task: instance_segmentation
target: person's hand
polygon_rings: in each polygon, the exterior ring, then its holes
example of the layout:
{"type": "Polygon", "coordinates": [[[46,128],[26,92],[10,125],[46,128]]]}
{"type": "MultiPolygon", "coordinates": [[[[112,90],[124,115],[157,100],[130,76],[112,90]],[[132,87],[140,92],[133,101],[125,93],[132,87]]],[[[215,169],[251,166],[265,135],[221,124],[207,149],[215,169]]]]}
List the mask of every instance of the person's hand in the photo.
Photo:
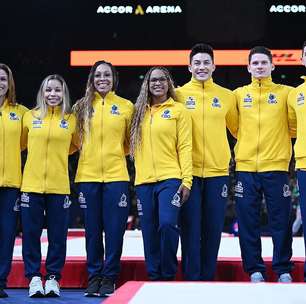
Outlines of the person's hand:
{"type": "Polygon", "coordinates": [[[185,203],[188,199],[190,194],[190,190],[185,186],[182,184],[181,184],[178,190],[178,192],[181,198],[181,204],[185,203]]]}

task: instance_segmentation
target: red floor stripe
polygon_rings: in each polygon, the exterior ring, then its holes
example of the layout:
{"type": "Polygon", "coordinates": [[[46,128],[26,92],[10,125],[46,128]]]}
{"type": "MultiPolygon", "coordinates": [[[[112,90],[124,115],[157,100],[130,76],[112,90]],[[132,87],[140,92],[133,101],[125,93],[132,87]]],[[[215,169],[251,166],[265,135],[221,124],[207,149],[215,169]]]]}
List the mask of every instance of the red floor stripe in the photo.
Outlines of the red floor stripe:
{"type": "Polygon", "coordinates": [[[130,281],[123,285],[117,290],[116,290],[115,294],[102,303],[104,304],[127,304],[135,295],[142,286],[143,286],[144,282],[140,282],[130,281]]]}

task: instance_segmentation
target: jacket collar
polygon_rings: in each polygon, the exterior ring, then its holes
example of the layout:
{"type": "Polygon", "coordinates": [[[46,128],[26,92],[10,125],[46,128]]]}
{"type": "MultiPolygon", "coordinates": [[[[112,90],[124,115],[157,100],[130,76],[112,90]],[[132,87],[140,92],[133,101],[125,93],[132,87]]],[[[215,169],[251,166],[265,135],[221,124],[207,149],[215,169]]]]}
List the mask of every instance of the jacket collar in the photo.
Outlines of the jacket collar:
{"type": "Polygon", "coordinates": [[[251,86],[254,87],[258,88],[261,87],[268,87],[272,85],[273,84],[271,75],[270,77],[263,78],[261,79],[257,79],[253,77],[252,78],[251,86]]]}
{"type": "Polygon", "coordinates": [[[109,102],[115,95],[115,92],[114,91],[110,91],[110,93],[109,91],[103,99],[102,96],[97,92],[94,93],[94,97],[93,104],[101,103],[103,101],[105,103],[109,102]]]}
{"type": "Polygon", "coordinates": [[[175,102],[170,96],[165,102],[152,106],[151,107],[148,103],[147,106],[148,108],[152,108],[153,107],[157,108],[166,107],[174,104],[175,102]]]}
{"type": "Polygon", "coordinates": [[[213,86],[214,84],[213,78],[211,77],[207,80],[205,82],[201,81],[199,81],[193,77],[192,77],[189,83],[193,86],[195,87],[202,88],[208,88],[213,86]]]}

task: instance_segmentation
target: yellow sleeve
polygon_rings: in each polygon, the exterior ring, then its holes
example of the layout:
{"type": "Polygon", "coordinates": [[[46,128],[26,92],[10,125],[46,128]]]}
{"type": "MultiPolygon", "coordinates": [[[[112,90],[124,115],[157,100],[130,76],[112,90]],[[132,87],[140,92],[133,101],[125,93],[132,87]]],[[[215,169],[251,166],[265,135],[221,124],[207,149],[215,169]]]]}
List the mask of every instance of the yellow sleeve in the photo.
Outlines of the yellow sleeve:
{"type": "Polygon", "coordinates": [[[226,123],[227,127],[232,135],[236,138],[237,138],[239,123],[239,116],[237,104],[236,96],[233,94],[230,99],[230,107],[228,112],[226,116],[226,123]]]}
{"type": "Polygon", "coordinates": [[[293,106],[295,100],[295,96],[294,91],[291,91],[291,93],[289,93],[287,101],[288,116],[288,120],[289,132],[291,137],[296,138],[297,125],[296,114],[295,110],[293,106]]]}
{"type": "Polygon", "coordinates": [[[74,153],[79,150],[80,146],[80,142],[79,137],[76,130],[76,119],[74,115],[72,113],[71,118],[71,122],[73,125],[72,127],[73,131],[71,139],[70,147],[69,151],[69,155],[73,154],[74,153]]]}
{"type": "Polygon", "coordinates": [[[25,113],[22,118],[22,125],[20,141],[21,151],[25,150],[27,147],[28,135],[28,131],[29,131],[27,123],[29,115],[33,115],[31,113],[31,111],[29,111],[25,113]]]}
{"type": "Polygon", "coordinates": [[[132,119],[134,111],[134,105],[130,103],[129,105],[129,109],[128,110],[126,122],[127,122],[126,126],[126,130],[124,144],[124,151],[127,156],[129,154],[130,144],[130,131],[132,119]]]}
{"type": "Polygon", "coordinates": [[[178,116],[177,127],[177,151],[182,174],[182,181],[183,185],[190,189],[192,185],[192,126],[191,117],[187,110],[182,106],[182,110],[178,116]]]}

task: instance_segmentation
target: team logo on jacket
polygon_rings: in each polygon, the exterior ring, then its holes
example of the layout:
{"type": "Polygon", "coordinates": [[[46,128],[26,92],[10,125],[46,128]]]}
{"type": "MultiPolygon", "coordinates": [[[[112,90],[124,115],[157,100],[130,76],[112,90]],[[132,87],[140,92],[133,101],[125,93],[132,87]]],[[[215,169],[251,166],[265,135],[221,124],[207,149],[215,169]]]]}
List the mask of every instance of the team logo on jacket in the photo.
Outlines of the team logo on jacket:
{"type": "Polygon", "coordinates": [[[60,126],[59,124],[60,128],[68,129],[69,125],[67,121],[68,120],[62,119],[60,122],[60,126]]]}
{"type": "Polygon", "coordinates": [[[179,193],[175,193],[175,194],[172,199],[171,202],[171,204],[177,207],[181,207],[181,200],[180,195],[179,193]]]}
{"type": "Polygon", "coordinates": [[[301,92],[300,92],[297,97],[297,105],[303,105],[305,101],[305,98],[303,93],[301,92]]]}
{"type": "Polygon", "coordinates": [[[289,186],[290,185],[284,184],[283,189],[283,197],[287,197],[291,196],[291,192],[289,186]]]}
{"type": "Polygon", "coordinates": [[[78,199],[80,206],[81,209],[85,209],[87,208],[85,196],[84,196],[83,192],[80,192],[79,195],[78,199]]]}
{"type": "Polygon", "coordinates": [[[10,112],[9,114],[9,118],[10,120],[19,121],[20,119],[18,115],[14,112],[10,112]]]}
{"type": "Polygon", "coordinates": [[[63,207],[64,209],[68,209],[70,206],[72,202],[70,200],[68,195],[66,195],[64,201],[63,207]]]}
{"type": "Polygon", "coordinates": [[[250,94],[248,93],[247,93],[243,100],[244,104],[243,107],[249,108],[252,107],[252,102],[253,100],[250,94]]]}
{"type": "Polygon", "coordinates": [[[277,103],[276,96],[275,94],[270,93],[268,97],[268,104],[276,104],[277,103]]]}
{"type": "Polygon", "coordinates": [[[32,127],[35,128],[41,128],[42,126],[42,120],[38,119],[34,120],[32,122],[32,127]]]}
{"type": "Polygon", "coordinates": [[[216,97],[214,97],[212,103],[212,107],[219,108],[221,108],[221,104],[218,98],[216,97]]]}
{"type": "Polygon", "coordinates": [[[119,109],[117,105],[113,104],[115,105],[112,105],[110,113],[114,115],[120,115],[119,109]]]}
{"type": "Polygon", "coordinates": [[[138,198],[137,200],[137,205],[138,215],[141,216],[143,215],[143,211],[141,202],[138,198]]]}
{"type": "Polygon", "coordinates": [[[238,181],[234,188],[236,198],[237,197],[241,197],[242,199],[243,195],[243,185],[241,181],[238,181]]]}
{"type": "Polygon", "coordinates": [[[127,198],[126,194],[123,193],[118,204],[119,207],[127,207],[128,203],[127,202],[127,198]]]}
{"type": "Polygon", "coordinates": [[[228,196],[228,188],[226,184],[224,184],[222,188],[221,196],[225,198],[229,197],[228,196]]]}
{"type": "Polygon", "coordinates": [[[167,119],[171,118],[171,114],[169,109],[166,109],[161,116],[163,118],[167,119]]]}
{"type": "Polygon", "coordinates": [[[189,96],[186,101],[185,104],[186,108],[189,109],[195,109],[195,102],[196,102],[194,98],[195,97],[189,96]]]}

